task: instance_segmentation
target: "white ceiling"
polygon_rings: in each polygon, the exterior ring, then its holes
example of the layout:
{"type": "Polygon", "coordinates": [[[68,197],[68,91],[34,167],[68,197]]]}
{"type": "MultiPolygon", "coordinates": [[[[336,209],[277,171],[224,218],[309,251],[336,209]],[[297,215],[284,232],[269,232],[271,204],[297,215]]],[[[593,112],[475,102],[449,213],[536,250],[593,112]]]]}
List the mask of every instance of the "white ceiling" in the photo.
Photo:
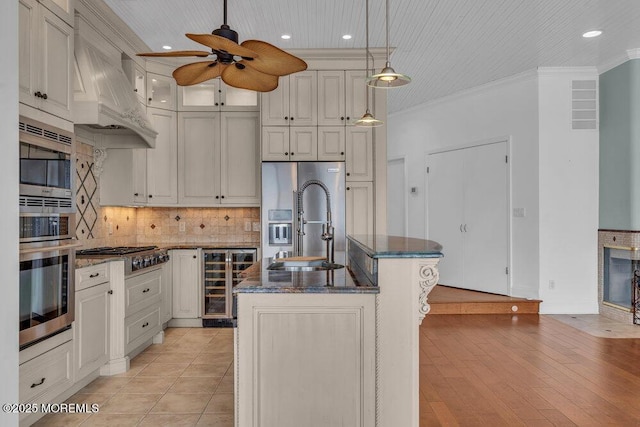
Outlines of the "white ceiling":
{"type": "MultiPolygon", "coordinates": [[[[568,66],[598,66],[622,56],[627,49],[640,48],[640,0],[390,0],[390,45],[397,47],[391,58],[392,68],[413,78],[412,84],[389,91],[389,111],[395,112],[472,87],[539,67],[568,66]],[[583,39],[581,33],[595,28],[604,30],[604,35],[594,39],[583,39]]],[[[365,44],[365,0],[228,0],[228,24],[239,33],[240,40],[261,39],[284,49],[297,48],[363,48],[365,44]],[[282,33],[292,34],[290,41],[279,38],[282,33]],[[353,35],[352,40],[343,40],[341,36],[348,33],[353,35]]],[[[152,50],[161,51],[165,43],[176,49],[200,49],[200,45],[184,37],[184,33],[209,33],[223,23],[222,0],[104,0],[152,50]]],[[[385,47],[384,17],[385,13],[384,0],[370,0],[370,47],[385,47]]]]}

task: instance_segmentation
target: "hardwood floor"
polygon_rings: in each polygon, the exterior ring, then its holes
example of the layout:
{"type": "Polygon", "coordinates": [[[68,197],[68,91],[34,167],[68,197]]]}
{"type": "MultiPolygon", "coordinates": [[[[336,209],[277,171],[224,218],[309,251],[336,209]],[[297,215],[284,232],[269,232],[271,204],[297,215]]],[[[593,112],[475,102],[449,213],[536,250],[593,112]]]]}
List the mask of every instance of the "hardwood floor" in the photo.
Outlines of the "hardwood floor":
{"type": "Polygon", "coordinates": [[[605,426],[640,426],[640,339],[610,339],[594,337],[549,317],[532,314],[513,315],[426,315],[420,330],[420,426],[605,426]]]}

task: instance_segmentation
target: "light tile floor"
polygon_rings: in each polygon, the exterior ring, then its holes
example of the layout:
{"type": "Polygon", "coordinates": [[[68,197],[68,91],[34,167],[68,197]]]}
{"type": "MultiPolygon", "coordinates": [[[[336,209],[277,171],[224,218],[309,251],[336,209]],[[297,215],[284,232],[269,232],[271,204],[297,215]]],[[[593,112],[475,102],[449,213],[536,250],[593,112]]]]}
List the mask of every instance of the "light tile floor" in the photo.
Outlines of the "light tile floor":
{"type": "Polygon", "coordinates": [[[625,324],[598,314],[564,314],[560,315],[548,315],[551,317],[593,336],[605,338],[640,338],[640,325],[629,324],[625,324]]]}
{"type": "Polygon", "coordinates": [[[233,330],[229,328],[168,328],[165,332],[165,340],[163,344],[151,346],[131,360],[131,369],[127,372],[113,377],[99,377],[66,401],[72,403],[99,404],[99,412],[92,414],[48,414],[33,426],[65,427],[80,426],[169,426],[174,427],[203,426],[230,427],[234,425],[233,374],[233,330]]]}

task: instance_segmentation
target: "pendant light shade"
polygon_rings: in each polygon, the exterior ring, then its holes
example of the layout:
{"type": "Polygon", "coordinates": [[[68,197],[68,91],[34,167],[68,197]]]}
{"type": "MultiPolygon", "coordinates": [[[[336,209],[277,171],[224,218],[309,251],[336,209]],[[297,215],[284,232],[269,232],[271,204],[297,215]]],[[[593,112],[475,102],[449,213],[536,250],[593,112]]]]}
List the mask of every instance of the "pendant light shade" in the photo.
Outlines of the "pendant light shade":
{"type": "Polygon", "coordinates": [[[403,74],[397,72],[391,67],[390,60],[389,28],[389,0],[386,0],[386,17],[385,21],[386,27],[386,62],[385,66],[380,73],[370,76],[367,80],[367,85],[377,88],[393,88],[405,85],[411,82],[411,78],[403,74]]]}
{"type": "MultiPolygon", "coordinates": [[[[362,127],[378,127],[383,125],[383,122],[375,118],[371,113],[369,109],[369,93],[370,89],[368,85],[365,86],[366,94],[366,111],[364,115],[358,120],[354,124],[355,126],[362,127]]],[[[370,56],[369,47],[369,0],[366,0],[366,53],[365,51],[366,59],[366,69],[367,75],[369,72],[369,54],[370,56]]]]}

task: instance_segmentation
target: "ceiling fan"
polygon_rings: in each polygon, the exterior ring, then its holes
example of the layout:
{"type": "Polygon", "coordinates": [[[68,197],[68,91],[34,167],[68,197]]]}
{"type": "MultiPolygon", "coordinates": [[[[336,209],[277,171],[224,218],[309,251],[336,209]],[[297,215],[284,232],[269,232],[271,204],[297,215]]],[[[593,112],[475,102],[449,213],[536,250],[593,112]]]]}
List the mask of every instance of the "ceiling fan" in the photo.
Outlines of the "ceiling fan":
{"type": "Polygon", "coordinates": [[[224,0],[224,24],[210,34],[185,34],[189,38],[210,48],[212,52],[195,50],[164,52],[138,53],[138,56],[151,57],[215,57],[213,61],[196,62],[184,65],[174,70],[173,75],[178,85],[185,86],[194,85],[220,76],[225,83],[231,86],[261,92],[268,92],[277,88],[279,76],[283,76],[305,70],[308,66],[303,60],[284,51],[266,42],[258,40],[246,40],[238,45],[238,33],[230,28],[227,24],[227,0],[224,0]]]}

